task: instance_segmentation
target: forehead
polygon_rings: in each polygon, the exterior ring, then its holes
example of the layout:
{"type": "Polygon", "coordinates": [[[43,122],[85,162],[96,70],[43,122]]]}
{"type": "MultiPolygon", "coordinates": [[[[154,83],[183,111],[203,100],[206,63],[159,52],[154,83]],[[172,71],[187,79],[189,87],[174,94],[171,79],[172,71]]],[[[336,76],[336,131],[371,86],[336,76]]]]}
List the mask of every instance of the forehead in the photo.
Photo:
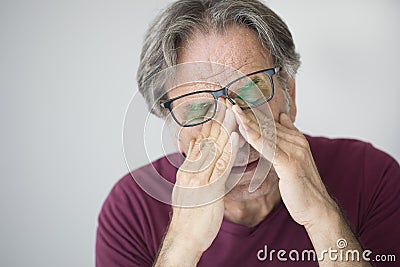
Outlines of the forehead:
{"type": "MultiPolygon", "coordinates": [[[[250,73],[259,70],[273,67],[271,56],[267,50],[263,47],[254,31],[243,26],[233,25],[226,28],[223,32],[211,31],[207,33],[195,31],[190,38],[181,45],[177,52],[177,63],[180,64],[192,62],[206,62],[200,67],[205,73],[197,71],[187,71],[183,80],[189,81],[190,79],[197,80],[200,76],[214,86],[224,86],[230,81],[242,75],[250,73]],[[195,77],[189,77],[190,72],[195,77]],[[207,68],[207,62],[209,63],[207,68]]],[[[194,90],[194,87],[180,86],[168,92],[170,98],[187,93],[194,90]]]]}
{"type": "Polygon", "coordinates": [[[195,31],[187,41],[183,43],[180,49],[178,49],[178,63],[181,63],[197,61],[206,61],[213,62],[225,65],[235,69],[241,69],[250,64],[268,64],[271,60],[269,53],[262,45],[258,38],[256,33],[252,30],[243,26],[237,25],[233,25],[226,28],[223,32],[218,32],[212,29],[210,32],[206,33],[199,31],[195,31]]]}

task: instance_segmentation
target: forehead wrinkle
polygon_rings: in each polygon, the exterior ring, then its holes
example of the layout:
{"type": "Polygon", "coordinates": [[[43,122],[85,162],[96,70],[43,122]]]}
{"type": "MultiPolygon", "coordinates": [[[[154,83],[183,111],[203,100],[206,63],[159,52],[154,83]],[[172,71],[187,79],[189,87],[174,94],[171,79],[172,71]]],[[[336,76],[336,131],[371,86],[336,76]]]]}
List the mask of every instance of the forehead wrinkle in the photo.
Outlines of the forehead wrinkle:
{"type": "Polygon", "coordinates": [[[208,82],[214,81],[214,83],[216,83],[220,85],[223,84],[218,80],[216,80],[216,78],[226,72],[225,68],[224,70],[221,71],[217,73],[213,73],[209,75],[205,76],[203,76],[205,77],[200,79],[203,79],[205,82],[210,81],[208,82]],[[212,79],[213,78],[215,79],[212,79]]]}
{"type": "Polygon", "coordinates": [[[270,55],[268,50],[263,46],[258,37],[253,31],[243,26],[234,25],[226,29],[223,33],[214,31],[207,33],[196,31],[193,34],[180,49],[178,58],[182,61],[205,61],[215,62],[221,64],[226,65],[235,69],[243,68],[244,65],[249,65],[254,62],[262,61],[264,66],[267,64],[270,65],[270,55]]]}

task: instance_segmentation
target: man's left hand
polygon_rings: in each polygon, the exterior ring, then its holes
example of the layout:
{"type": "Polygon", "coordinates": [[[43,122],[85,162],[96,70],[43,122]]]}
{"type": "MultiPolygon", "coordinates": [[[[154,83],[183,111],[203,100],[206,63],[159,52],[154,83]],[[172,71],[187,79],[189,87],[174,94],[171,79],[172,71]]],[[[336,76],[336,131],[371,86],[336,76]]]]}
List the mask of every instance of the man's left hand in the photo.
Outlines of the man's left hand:
{"type": "Polygon", "coordinates": [[[279,116],[279,121],[275,121],[276,135],[271,135],[273,123],[272,119],[266,124],[264,114],[259,114],[257,110],[249,111],[245,112],[236,106],[232,106],[239,125],[239,130],[248,143],[252,146],[265,158],[273,163],[273,166],[279,178],[279,188],[282,199],[293,219],[298,223],[308,228],[312,227],[314,224],[323,223],[324,219],[329,222],[329,216],[340,213],[337,205],[328,193],[317,170],[308,142],[303,134],[297,130],[288,116],[282,112],[279,116]],[[273,153],[274,148],[273,143],[275,143],[275,153],[273,153]],[[274,141],[276,137],[276,144],[274,141]]]}

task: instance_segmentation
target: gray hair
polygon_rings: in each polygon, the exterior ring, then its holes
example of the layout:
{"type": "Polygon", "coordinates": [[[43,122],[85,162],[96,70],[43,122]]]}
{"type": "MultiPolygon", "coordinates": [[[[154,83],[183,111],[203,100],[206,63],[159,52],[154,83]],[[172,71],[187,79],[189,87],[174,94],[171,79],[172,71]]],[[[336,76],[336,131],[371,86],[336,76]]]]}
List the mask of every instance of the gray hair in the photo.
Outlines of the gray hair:
{"type": "Polygon", "coordinates": [[[138,68],[137,79],[139,90],[145,99],[151,112],[160,117],[164,117],[166,114],[159,105],[159,101],[166,99],[164,89],[159,87],[155,88],[147,81],[166,68],[176,65],[177,61],[177,50],[182,43],[188,40],[196,29],[206,33],[212,30],[222,31],[232,24],[245,26],[255,32],[264,48],[271,54],[274,64],[281,67],[286,77],[279,74],[278,78],[284,90],[287,104],[289,103],[286,81],[294,78],[300,65],[300,55],[296,52],[292,36],[287,26],[281,18],[259,0],[178,0],[167,7],[151,24],[146,34],[138,68]]]}

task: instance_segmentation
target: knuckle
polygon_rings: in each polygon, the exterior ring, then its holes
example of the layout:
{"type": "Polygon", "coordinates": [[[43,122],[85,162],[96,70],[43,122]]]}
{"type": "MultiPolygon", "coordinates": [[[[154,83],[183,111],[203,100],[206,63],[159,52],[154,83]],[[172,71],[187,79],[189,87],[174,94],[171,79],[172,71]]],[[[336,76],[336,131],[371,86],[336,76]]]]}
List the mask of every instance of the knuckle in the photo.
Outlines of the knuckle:
{"type": "Polygon", "coordinates": [[[184,176],[181,175],[177,175],[176,178],[175,187],[178,186],[184,185],[186,181],[184,177],[184,176]]]}
{"type": "Polygon", "coordinates": [[[271,130],[271,128],[264,124],[264,125],[261,126],[261,132],[262,136],[263,136],[270,139],[274,136],[274,131],[271,130]]]}
{"type": "Polygon", "coordinates": [[[206,153],[215,153],[215,140],[211,138],[206,138],[208,139],[204,139],[201,143],[201,150],[206,153]]]}
{"type": "Polygon", "coordinates": [[[198,144],[202,143],[202,141],[207,139],[208,137],[208,135],[206,135],[203,133],[199,133],[197,137],[196,136],[195,145],[198,144]]]}
{"type": "Polygon", "coordinates": [[[276,146],[275,142],[274,141],[274,140],[267,138],[265,141],[264,139],[263,146],[270,149],[274,149],[276,146]]]}
{"type": "Polygon", "coordinates": [[[281,152],[279,150],[275,150],[273,160],[275,162],[279,161],[281,157],[281,152]]]}
{"type": "Polygon", "coordinates": [[[232,152],[233,152],[231,147],[228,148],[230,149],[225,149],[222,154],[221,158],[226,162],[229,163],[232,157],[232,152]]]}
{"type": "Polygon", "coordinates": [[[222,157],[218,159],[216,163],[216,169],[221,172],[222,172],[226,169],[227,165],[227,163],[222,157]]]}
{"type": "Polygon", "coordinates": [[[250,122],[251,122],[250,116],[242,116],[241,119],[243,122],[243,123],[247,123],[246,124],[250,122]]]}
{"type": "Polygon", "coordinates": [[[176,176],[176,183],[181,183],[184,179],[186,174],[187,176],[187,173],[185,173],[187,169],[187,166],[183,167],[181,166],[178,170],[176,176]]]}
{"type": "Polygon", "coordinates": [[[307,154],[304,148],[298,148],[294,150],[294,154],[297,160],[304,160],[306,158],[306,154],[307,154]]]}
{"type": "Polygon", "coordinates": [[[301,147],[306,148],[310,147],[309,146],[309,144],[306,138],[302,135],[301,134],[298,138],[298,141],[301,147]]]}
{"type": "Polygon", "coordinates": [[[217,159],[216,164],[216,169],[219,171],[224,171],[227,167],[228,166],[231,154],[231,153],[230,149],[225,148],[222,152],[221,156],[217,159]]]}

